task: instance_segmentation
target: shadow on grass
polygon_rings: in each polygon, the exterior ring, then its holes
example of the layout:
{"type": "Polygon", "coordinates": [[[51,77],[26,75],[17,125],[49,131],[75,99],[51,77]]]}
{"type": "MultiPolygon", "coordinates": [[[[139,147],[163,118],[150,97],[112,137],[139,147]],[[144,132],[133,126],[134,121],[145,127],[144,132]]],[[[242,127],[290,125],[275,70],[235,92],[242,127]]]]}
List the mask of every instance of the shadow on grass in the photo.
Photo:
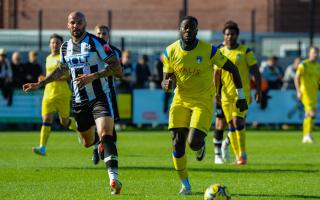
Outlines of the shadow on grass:
{"type": "MultiPolygon", "coordinates": [[[[320,170],[295,169],[245,169],[240,167],[238,168],[228,168],[230,169],[222,168],[191,168],[193,167],[187,169],[190,171],[205,172],[209,172],[230,173],[318,173],[320,170]]],[[[119,169],[122,170],[150,170],[155,171],[153,170],[166,171],[171,171],[175,169],[172,167],[166,167],[146,166],[120,166],[119,169]]],[[[77,169],[81,170],[85,169],[94,170],[100,170],[105,167],[101,166],[84,166],[80,167],[74,166],[66,166],[60,167],[56,166],[58,167],[47,167],[50,168],[71,169],[77,170],[77,169]]]]}
{"type": "Polygon", "coordinates": [[[303,199],[320,199],[320,196],[306,195],[284,195],[268,194],[233,194],[232,196],[249,197],[264,197],[268,198],[266,197],[279,198],[286,198],[303,199]]]}

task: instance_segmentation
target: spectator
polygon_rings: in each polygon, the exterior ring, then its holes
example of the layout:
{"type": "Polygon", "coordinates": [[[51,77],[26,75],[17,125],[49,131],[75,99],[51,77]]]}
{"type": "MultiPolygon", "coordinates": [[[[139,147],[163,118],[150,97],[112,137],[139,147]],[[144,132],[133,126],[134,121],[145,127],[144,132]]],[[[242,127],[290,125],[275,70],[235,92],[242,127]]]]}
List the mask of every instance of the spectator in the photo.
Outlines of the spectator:
{"type": "Polygon", "coordinates": [[[147,55],[142,55],[139,59],[138,63],[136,67],[136,88],[141,88],[139,89],[146,88],[147,88],[148,84],[149,81],[153,79],[152,78],[151,73],[149,68],[148,63],[149,60],[147,55]]]}
{"type": "Polygon", "coordinates": [[[7,100],[7,105],[10,106],[12,105],[13,96],[12,77],[12,70],[10,65],[9,62],[6,57],[6,53],[5,49],[0,49],[0,88],[2,92],[3,97],[7,100]]]}
{"type": "Polygon", "coordinates": [[[277,66],[277,57],[273,56],[273,57],[268,58],[266,65],[264,68],[260,69],[263,80],[264,78],[268,83],[268,89],[280,89],[282,84],[282,74],[279,66],[277,66]]]}
{"type": "Polygon", "coordinates": [[[163,77],[163,56],[165,55],[161,54],[159,58],[156,62],[155,65],[153,77],[153,81],[155,82],[156,86],[156,88],[162,88],[161,85],[161,84],[163,77]]]}
{"type": "Polygon", "coordinates": [[[22,86],[23,81],[24,83],[24,67],[22,63],[21,62],[21,57],[19,52],[13,52],[11,59],[11,65],[13,76],[13,86],[20,89],[22,86]]]}
{"type": "Polygon", "coordinates": [[[34,83],[38,81],[38,77],[43,73],[41,65],[37,62],[37,53],[34,51],[30,51],[28,55],[29,60],[28,63],[25,64],[24,68],[24,72],[25,82],[23,83],[34,83]]]}
{"type": "Polygon", "coordinates": [[[122,53],[121,60],[123,67],[123,76],[121,80],[119,80],[118,87],[119,91],[122,92],[131,92],[132,88],[133,78],[133,67],[130,61],[131,56],[131,52],[128,50],[124,50],[122,53]]]}
{"type": "Polygon", "coordinates": [[[296,57],[294,60],[294,62],[286,68],[286,69],[283,80],[283,84],[282,88],[283,90],[290,89],[295,89],[294,81],[296,74],[296,72],[297,68],[301,61],[301,59],[300,57],[296,57]]]}

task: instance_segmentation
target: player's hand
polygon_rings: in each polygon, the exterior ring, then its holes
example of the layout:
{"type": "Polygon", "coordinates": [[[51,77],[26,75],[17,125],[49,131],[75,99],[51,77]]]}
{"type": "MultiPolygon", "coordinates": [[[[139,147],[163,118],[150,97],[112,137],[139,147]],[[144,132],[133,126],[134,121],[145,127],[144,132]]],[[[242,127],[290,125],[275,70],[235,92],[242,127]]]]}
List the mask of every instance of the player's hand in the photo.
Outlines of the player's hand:
{"type": "Polygon", "coordinates": [[[94,75],[92,74],[79,74],[79,75],[75,80],[79,88],[79,89],[83,89],[85,86],[86,85],[94,81],[95,79],[94,75]]]}
{"type": "Polygon", "coordinates": [[[262,95],[261,91],[256,91],[255,94],[255,99],[256,103],[260,104],[261,103],[262,95]]]}
{"type": "Polygon", "coordinates": [[[38,81],[42,81],[46,78],[45,77],[44,75],[40,75],[38,78],[38,81]]]}
{"type": "Polygon", "coordinates": [[[23,86],[23,91],[26,92],[27,92],[38,89],[39,87],[40,89],[40,85],[38,81],[37,83],[28,83],[23,85],[22,88],[23,86]]]}
{"type": "Polygon", "coordinates": [[[236,107],[240,109],[240,112],[242,112],[248,109],[248,105],[247,104],[246,99],[238,99],[236,103],[236,107]]]}
{"type": "Polygon", "coordinates": [[[167,92],[171,92],[169,91],[171,90],[173,86],[173,82],[172,78],[167,78],[169,79],[163,80],[161,84],[163,89],[167,92]]]}

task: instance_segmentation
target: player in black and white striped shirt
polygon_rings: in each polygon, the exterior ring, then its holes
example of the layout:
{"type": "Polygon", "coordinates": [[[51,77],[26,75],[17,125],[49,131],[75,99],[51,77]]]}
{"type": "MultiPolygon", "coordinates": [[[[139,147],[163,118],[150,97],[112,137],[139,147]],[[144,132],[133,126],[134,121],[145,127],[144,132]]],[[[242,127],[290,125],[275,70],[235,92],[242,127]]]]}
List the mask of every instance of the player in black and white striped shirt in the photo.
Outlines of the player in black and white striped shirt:
{"type": "Polygon", "coordinates": [[[71,33],[72,39],[64,43],[61,48],[61,65],[43,80],[36,83],[29,83],[22,86],[25,92],[37,89],[52,81],[56,80],[69,70],[71,75],[71,79],[73,95],[73,100],[72,105],[74,112],[74,116],[77,122],[77,128],[82,137],[84,146],[89,147],[99,142],[99,138],[103,146],[104,161],[109,174],[111,194],[119,194],[122,186],[118,178],[118,157],[117,148],[114,142],[113,131],[114,122],[110,96],[110,91],[107,79],[108,76],[113,76],[122,77],[122,69],[119,61],[114,54],[108,44],[101,39],[87,32],[86,31],[86,20],[84,14],[80,12],[71,12],[68,17],[68,28],[71,33]],[[100,136],[95,138],[95,127],[100,136]]]}

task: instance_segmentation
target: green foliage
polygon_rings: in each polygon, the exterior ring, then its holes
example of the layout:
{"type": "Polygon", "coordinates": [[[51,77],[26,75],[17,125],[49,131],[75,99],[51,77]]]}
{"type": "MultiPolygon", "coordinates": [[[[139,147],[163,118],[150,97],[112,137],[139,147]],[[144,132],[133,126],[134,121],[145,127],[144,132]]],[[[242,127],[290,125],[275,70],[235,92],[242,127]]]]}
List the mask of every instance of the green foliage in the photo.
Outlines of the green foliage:
{"type": "Polygon", "coordinates": [[[41,157],[31,152],[31,147],[38,145],[39,137],[39,132],[18,133],[14,132],[0,133],[0,200],[15,199],[31,200],[85,199],[124,199],[128,200],[155,199],[163,200],[170,199],[203,199],[203,193],[208,186],[213,183],[222,183],[226,185],[232,194],[232,199],[253,200],[276,199],[280,200],[305,199],[320,199],[320,145],[320,136],[315,134],[317,143],[310,145],[301,145],[302,132],[281,132],[271,131],[259,132],[249,131],[247,135],[248,165],[244,166],[237,166],[229,164],[213,165],[213,155],[212,134],[207,137],[207,153],[205,159],[201,162],[196,162],[194,153],[187,149],[188,165],[193,195],[188,197],[181,197],[177,195],[180,188],[178,177],[173,168],[171,157],[171,137],[167,131],[158,132],[152,131],[136,132],[120,132],[118,141],[119,153],[119,167],[120,179],[123,184],[122,196],[112,197],[109,191],[107,173],[104,165],[101,161],[98,166],[93,166],[91,159],[92,149],[86,149],[78,144],[76,134],[61,132],[53,132],[50,137],[47,150],[47,156],[41,157]]]}

